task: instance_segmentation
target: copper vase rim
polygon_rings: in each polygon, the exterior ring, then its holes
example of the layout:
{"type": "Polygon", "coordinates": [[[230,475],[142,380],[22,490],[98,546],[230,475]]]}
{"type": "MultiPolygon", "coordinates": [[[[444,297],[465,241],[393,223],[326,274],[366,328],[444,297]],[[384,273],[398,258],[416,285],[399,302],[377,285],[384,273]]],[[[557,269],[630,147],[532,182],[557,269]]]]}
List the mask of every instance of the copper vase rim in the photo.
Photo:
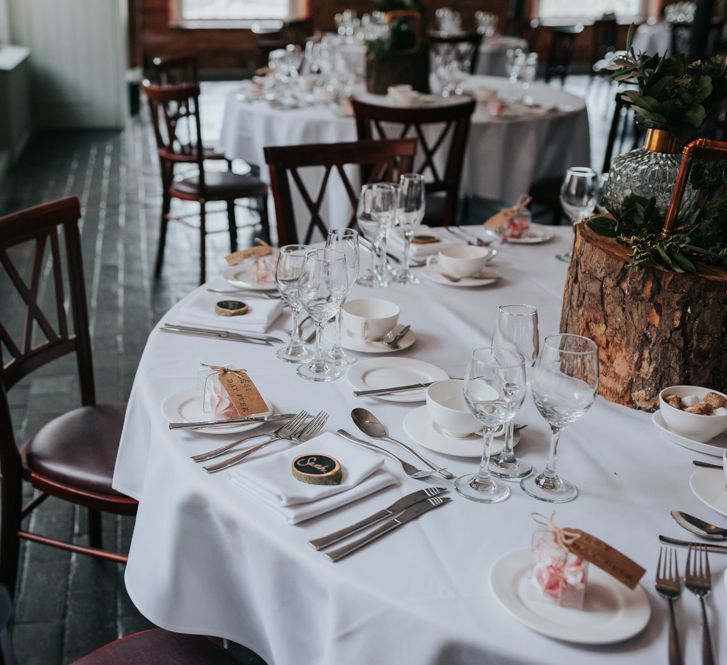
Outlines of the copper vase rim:
{"type": "Polygon", "coordinates": [[[649,128],[646,134],[644,146],[645,150],[652,152],[675,154],[679,152],[679,147],[677,139],[664,129],[653,128],[649,128]]]}

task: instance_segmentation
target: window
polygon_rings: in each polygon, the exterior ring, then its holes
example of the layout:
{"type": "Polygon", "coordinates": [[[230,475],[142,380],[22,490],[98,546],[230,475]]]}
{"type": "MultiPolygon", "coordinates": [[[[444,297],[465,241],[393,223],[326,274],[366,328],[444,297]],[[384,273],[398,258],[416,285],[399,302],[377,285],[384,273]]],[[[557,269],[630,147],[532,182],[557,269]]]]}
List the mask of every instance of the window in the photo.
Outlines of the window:
{"type": "Polygon", "coordinates": [[[543,18],[582,18],[597,19],[606,14],[615,14],[620,17],[630,17],[641,15],[644,4],[642,0],[591,0],[581,3],[575,3],[571,0],[540,0],[538,4],[538,17],[543,18]]]}
{"type": "Polygon", "coordinates": [[[186,21],[233,20],[272,19],[288,19],[291,14],[291,0],[180,0],[181,18],[186,21]]]}

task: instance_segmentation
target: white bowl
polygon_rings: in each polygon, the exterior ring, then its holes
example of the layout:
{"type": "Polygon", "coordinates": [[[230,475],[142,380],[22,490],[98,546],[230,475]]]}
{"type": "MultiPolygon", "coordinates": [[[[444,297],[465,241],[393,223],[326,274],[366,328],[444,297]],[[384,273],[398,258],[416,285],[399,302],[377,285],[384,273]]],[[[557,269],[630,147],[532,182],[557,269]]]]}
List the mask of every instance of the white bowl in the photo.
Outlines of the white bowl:
{"type": "Polygon", "coordinates": [[[443,272],[459,278],[474,275],[482,270],[489,261],[495,256],[496,252],[491,248],[467,245],[453,245],[441,249],[436,256],[429,256],[426,263],[431,264],[434,260],[439,264],[443,272]]]}
{"type": "Polygon", "coordinates": [[[703,387],[678,385],[663,389],[659,394],[661,414],[668,428],[679,435],[701,442],[707,442],[727,429],[727,410],[723,406],[711,415],[692,414],[669,405],[664,398],[670,395],[676,395],[681,398],[690,395],[694,395],[701,400],[708,392],[714,392],[720,395],[727,396],[718,391],[703,387]]]}
{"type": "Polygon", "coordinates": [[[465,400],[463,391],[464,381],[455,379],[439,381],[429,386],[426,393],[426,405],[430,417],[443,433],[459,438],[463,438],[481,430],[482,425],[471,413],[465,400]]]}

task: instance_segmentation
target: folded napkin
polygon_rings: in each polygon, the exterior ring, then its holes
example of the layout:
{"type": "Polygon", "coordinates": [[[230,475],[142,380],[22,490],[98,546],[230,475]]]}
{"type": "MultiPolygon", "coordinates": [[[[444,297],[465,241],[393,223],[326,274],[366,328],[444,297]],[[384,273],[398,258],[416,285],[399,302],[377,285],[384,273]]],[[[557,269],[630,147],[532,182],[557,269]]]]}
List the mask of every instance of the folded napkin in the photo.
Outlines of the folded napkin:
{"type": "Polygon", "coordinates": [[[282,311],[283,305],[282,300],[265,300],[247,296],[228,295],[199,290],[179,311],[174,322],[182,325],[201,326],[243,332],[266,332],[282,311]],[[220,300],[243,300],[249,307],[248,314],[237,316],[225,316],[217,314],[215,310],[215,305],[220,300]]]}
{"type": "Polygon", "coordinates": [[[296,524],[347,504],[398,482],[395,476],[384,468],[382,457],[376,453],[344,442],[335,433],[325,433],[305,443],[293,446],[285,451],[249,459],[229,472],[230,478],[235,485],[249,492],[279,513],[291,524],[296,524]],[[338,485],[320,485],[308,484],[298,480],[292,475],[292,462],[297,456],[317,453],[336,458],[341,464],[343,473],[342,482],[338,485]]]}
{"type": "MultiPolygon", "coordinates": [[[[415,235],[432,235],[440,238],[440,242],[419,244],[411,243],[410,256],[415,261],[419,261],[424,260],[427,256],[437,254],[440,249],[450,244],[457,244],[456,238],[443,229],[437,229],[429,227],[425,225],[421,225],[415,230],[415,235]],[[445,234],[451,238],[444,238],[445,234]]],[[[403,254],[404,248],[404,235],[400,228],[394,228],[390,234],[388,244],[390,249],[397,254],[403,254]]]]}

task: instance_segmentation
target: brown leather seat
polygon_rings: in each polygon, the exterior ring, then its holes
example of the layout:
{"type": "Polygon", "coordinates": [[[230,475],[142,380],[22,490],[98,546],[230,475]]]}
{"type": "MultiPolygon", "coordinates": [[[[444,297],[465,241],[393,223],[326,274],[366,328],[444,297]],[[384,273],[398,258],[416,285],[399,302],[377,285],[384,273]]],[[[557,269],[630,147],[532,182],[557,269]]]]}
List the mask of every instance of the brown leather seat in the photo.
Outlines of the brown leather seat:
{"type": "MultiPolygon", "coordinates": [[[[205,172],[205,193],[204,197],[208,200],[224,200],[267,195],[267,185],[255,177],[228,172],[205,172]]],[[[198,176],[194,176],[172,182],[171,190],[172,196],[191,197],[202,197],[198,176]]]]}
{"type": "Polygon", "coordinates": [[[100,404],[95,406],[80,407],[54,419],[40,429],[37,434],[25,444],[23,451],[26,466],[34,473],[60,483],[97,493],[123,496],[112,489],[111,484],[125,413],[125,405],[100,404]]]}
{"type": "Polygon", "coordinates": [[[172,633],[159,629],[153,629],[135,633],[110,643],[76,661],[71,665],[240,665],[239,661],[211,640],[203,637],[172,633]]]}

